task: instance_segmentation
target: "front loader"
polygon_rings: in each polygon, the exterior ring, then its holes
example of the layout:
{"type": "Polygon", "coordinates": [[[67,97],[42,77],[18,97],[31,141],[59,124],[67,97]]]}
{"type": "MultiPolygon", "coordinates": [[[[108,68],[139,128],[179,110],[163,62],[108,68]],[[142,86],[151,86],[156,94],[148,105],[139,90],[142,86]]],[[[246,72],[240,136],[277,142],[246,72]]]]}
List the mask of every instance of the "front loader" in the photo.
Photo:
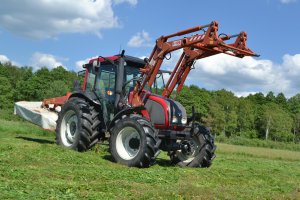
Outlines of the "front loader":
{"type": "Polygon", "coordinates": [[[124,51],[119,55],[108,57],[99,56],[83,66],[85,70],[85,79],[81,88],[77,88],[66,96],[43,100],[43,107],[50,108],[61,106],[61,110],[58,115],[56,130],[56,138],[57,144],[79,151],[84,151],[89,149],[98,142],[109,138],[110,152],[115,162],[134,167],[148,167],[152,165],[161,150],[167,151],[173,164],[191,167],[209,167],[215,157],[215,148],[214,139],[209,129],[195,121],[195,113],[193,108],[193,115],[188,117],[185,109],[181,104],[170,97],[174,90],[180,91],[186,79],[196,60],[222,53],[241,58],[245,56],[258,56],[246,46],[247,36],[245,32],[235,35],[218,34],[218,23],[214,21],[208,25],[198,26],[169,35],[158,38],[155,46],[149,58],[145,60],[125,55],[124,51]],[[165,85],[163,77],[165,72],[160,68],[167,54],[182,49],[182,54],[165,85]],[[158,89],[158,82],[162,83],[161,94],[156,94],[151,91],[158,89]],[[236,38],[234,43],[226,44],[225,41],[236,38]],[[169,39],[183,35],[186,37],[173,40],[169,39]],[[199,31],[203,32],[187,36],[185,35],[199,31]]]}

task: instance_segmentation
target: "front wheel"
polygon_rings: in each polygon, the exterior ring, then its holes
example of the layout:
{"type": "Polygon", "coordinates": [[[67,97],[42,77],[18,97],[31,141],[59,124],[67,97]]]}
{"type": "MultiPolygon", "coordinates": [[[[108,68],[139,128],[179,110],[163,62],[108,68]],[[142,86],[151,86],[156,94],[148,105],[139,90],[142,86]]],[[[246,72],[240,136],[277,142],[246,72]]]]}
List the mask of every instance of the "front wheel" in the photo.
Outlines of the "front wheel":
{"type": "Polygon", "coordinates": [[[197,125],[194,130],[194,132],[192,136],[193,137],[188,140],[186,140],[180,141],[180,150],[174,151],[170,153],[170,156],[172,163],[180,166],[187,167],[210,167],[214,158],[215,158],[215,154],[214,153],[216,149],[216,147],[214,143],[214,139],[210,132],[206,127],[199,125],[197,125]]]}
{"type": "Polygon", "coordinates": [[[138,116],[132,117],[134,118],[126,117],[118,121],[115,126],[111,131],[110,142],[110,151],[113,158],[117,163],[123,164],[132,167],[149,167],[154,163],[156,154],[157,154],[158,150],[156,146],[157,142],[157,136],[156,131],[150,123],[144,118],[138,116]]]}

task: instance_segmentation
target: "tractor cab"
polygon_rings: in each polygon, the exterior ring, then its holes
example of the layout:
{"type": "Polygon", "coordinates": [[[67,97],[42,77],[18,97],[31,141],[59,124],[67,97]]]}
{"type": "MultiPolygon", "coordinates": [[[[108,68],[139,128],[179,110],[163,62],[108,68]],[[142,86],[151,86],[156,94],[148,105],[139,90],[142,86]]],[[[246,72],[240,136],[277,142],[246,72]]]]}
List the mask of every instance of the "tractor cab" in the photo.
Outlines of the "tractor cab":
{"type": "MultiPolygon", "coordinates": [[[[116,87],[117,75],[123,75],[118,73],[118,64],[119,66],[118,56],[105,58],[111,60],[111,62],[107,61],[102,58],[98,58],[90,60],[89,63],[84,65],[84,68],[86,68],[85,80],[82,89],[87,92],[96,92],[100,96],[106,99],[110,103],[114,104],[116,93],[116,87]]],[[[143,67],[143,62],[135,62],[128,60],[124,64],[124,68],[123,79],[125,82],[139,75],[139,68],[143,67]]],[[[127,89],[130,85],[133,86],[133,83],[129,84],[128,85],[127,89]]]]}
{"type": "MultiPolygon", "coordinates": [[[[82,66],[86,69],[85,71],[84,84],[83,82],[82,90],[86,93],[91,93],[95,95],[104,101],[108,112],[111,117],[119,111],[117,103],[122,99],[128,102],[129,95],[133,90],[137,80],[140,78],[140,68],[143,68],[145,64],[144,60],[135,57],[129,56],[123,56],[124,61],[121,67],[121,55],[115,55],[117,56],[105,57],[100,57],[92,59],[86,64],[82,66]],[[121,82],[119,86],[117,82],[121,82]]],[[[152,92],[156,94],[161,94],[163,88],[165,84],[164,79],[164,73],[170,74],[170,72],[165,70],[160,70],[155,81],[155,83],[152,88],[145,88],[145,90],[152,92]]]]}

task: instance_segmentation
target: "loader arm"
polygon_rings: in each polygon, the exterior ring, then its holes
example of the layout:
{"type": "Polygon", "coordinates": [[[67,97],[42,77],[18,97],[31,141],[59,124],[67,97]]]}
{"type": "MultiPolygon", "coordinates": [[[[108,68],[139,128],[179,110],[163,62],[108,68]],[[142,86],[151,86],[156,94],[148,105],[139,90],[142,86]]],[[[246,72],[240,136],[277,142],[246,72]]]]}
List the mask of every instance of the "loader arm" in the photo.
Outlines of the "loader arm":
{"type": "Polygon", "coordinates": [[[226,35],[222,37],[218,34],[218,22],[214,21],[209,24],[202,26],[197,26],[172,34],[166,36],[162,36],[156,40],[156,44],[150,56],[145,65],[141,70],[142,81],[136,83],[133,93],[133,97],[131,103],[132,106],[138,106],[143,105],[144,97],[140,96],[146,84],[151,87],[161,66],[166,55],[169,53],[184,48],[183,52],[172,73],[163,92],[163,96],[168,98],[177,85],[177,91],[180,91],[187,76],[195,60],[214,55],[219,53],[223,53],[238,57],[251,56],[258,56],[246,46],[247,35],[244,31],[236,35],[226,35]],[[180,36],[195,32],[203,29],[204,34],[197,34],[179,39],[168,41],[168,39],[178,36],[180,36]],[[232,44],[227,44],[223,42],[234,37],[237,37],[236,41],[232,44]]]}
{"type": "Polygon", "coordinates": [[[162,36],[156,40],[156,44],[150,56],[146,61],[146,63],[144,67],[140,69],[141,73],[142,81],[140,82],[136,82],[133,92],[133,97],[131,103],[132,106],[139,106],[143,105],[143,101],[140,96],[147,83],[149,87],[151,87],[162,64],[166,54],[192,45],[202,41],[206,41],[213,38],[216,34],[214,34],[218,28],[218,23],[214,21],[212,23],[202,26],[197,26],[171,34],[166,36],[162,36]],[[185,38],[169,41],[168,39],[178,36],[180,36],[195,32],[200,30],[204,30],[204,28],[208,28],[204,34],[189,36],[191,37],[183,37],[185,38]]]}
{"type": "Polygon", "coordinates": [[[247,35],[244,31],[239,34],[230,36],[226,35],[225,37],[220,37],[217,39],[221,42],[216,45],[212,45],[208,46],[202,43],[198,43],[191,46],[193,47],[185,47],[182,54],[175,67],[163,91],[162,96],[169,97],[173,91],[175,87],[177,94],[181,90],[186,79],[196,60],[204,58],[221,53],[222,53],[241,58],[245,56],[258,56],[251,51],[246,45],[247,35]],[[233,44],[225,44],[224,40],[228,40],[235,37],[238,37],[233,44]]]}

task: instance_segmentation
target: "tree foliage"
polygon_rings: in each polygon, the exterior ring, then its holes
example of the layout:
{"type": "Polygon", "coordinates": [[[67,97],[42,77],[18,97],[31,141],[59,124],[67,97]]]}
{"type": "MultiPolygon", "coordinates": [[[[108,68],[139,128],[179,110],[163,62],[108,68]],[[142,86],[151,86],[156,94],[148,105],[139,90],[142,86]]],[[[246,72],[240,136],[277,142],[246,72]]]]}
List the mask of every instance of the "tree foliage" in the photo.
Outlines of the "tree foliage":
{"type": "MultiPolygon", "coordinates": [[[[247,138],[258,138],[266,140],[289,141],[300,142],[300,93],[288,99],[281,93],[275,95],[272,91],[268,92],[266,96],[261,93],[252,94],[246,97],[236,97],[232,92],[224,90],[213,91],[209,91],[194,85],[189,86],[184,86],[179,94],[175,98],[186,108],[188,115],[192,114],[193,105],[197,114],[197,120],[209,127],[217,137],[221,135],[225,137],[239,136],[247,138]]],[[[62,67],[58,67],[51,70],[47,68],[42,68],[34,72],[31,67],[18,67],[14,66],[10,63],[0,64],[0,109],[12,109],[14,102],[22,100],[33,101],[40,101],[47,98],[65,95],[67,91],[71,91],[74,80],[79,79],[74,72],[71,72],[62,67]]]]}
{"type": "Polygon", "coordinates": [[[13,96],[14,92],[13,88],[8,78],[4,77],[5,76],[0,76],[0,105],[0,109],[3,109],[7,107],[11,107],[10,105],[13,100],[13,96]]]}
{"type": "Polygon", "coordinates": [[[14,66],[9,63],[1,64],[0,65],[0,109],[8,108],[12,108],[14,102],[22,100],[33,101],[40,101],[46,98],[61,96],[65,95],[67,91],[70,91],[74,80],[78,79],[76,73],[68,71],[62,67],[58,67],[51,70],[47,68],[42,68],[34,72],[33,72],[31,67],[21,67],[21,68],[14,66]]]}
{"type": "Polygon", "coordinates": [[[265,138],[266,140],[270,139],[278,141],[291,141],[293,140],[293,136],[291,132],[293,123],[293,121],[288,112],[277,104],[273,103],[269,103],[264,105],[263,105],[259,116],[257,122],[259,134],[261,138],[265,138]]]}

